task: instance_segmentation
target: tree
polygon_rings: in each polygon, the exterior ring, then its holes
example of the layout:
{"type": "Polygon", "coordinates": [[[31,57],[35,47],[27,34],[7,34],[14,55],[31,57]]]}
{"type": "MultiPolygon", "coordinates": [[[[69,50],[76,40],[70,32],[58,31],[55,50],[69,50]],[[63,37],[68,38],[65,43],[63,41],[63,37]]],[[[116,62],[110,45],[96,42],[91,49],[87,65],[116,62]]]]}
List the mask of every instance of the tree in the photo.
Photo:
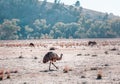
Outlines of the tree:
{"type": "Polygon", "coordinates": [[[26,38],[29,39],[32,37],[32,32],[34,31],[32,27],[31,29],[27,24],[25,27],[25,30],[26,38]]]}
{"type": "MultiPolygon", "coordinates": [[[[65,24],[62,22],[57,22],[52,28],[54,32],[54,38],[58,38],[61,37],[59,38],[64,37],[65,29],[65,24]]],[[[53,33],[53,32],[52,31],[52,33],[53,33]]]]}
{"type": "Polygon", "coordinates": [[[75,5],[76,7],[80,7],[80,1],[76,1],[75,5]]]}
{"type": "Polygon", "coordinates": [[[71,37],[76,38],[75,32],[78,31],[79,27],[80,29],[80,24],[78,24],[73,22],[71,23],[66,24],[66,31],[65,29],[66,38],[70,38],[71,37]]]}
{"type": "Polygon", "coordinates": [[[14,19],[10,20],[4,20],[4,21],[0,26],[0,39],[3,40],[17,39],[19,38],[17,34],[19,30],[20,32],[21,27],[20,29],[20,25],[19,27],[17,23],[18,22],[20,21],[17,19],[14,19]]]}
{"type": "Polygon", "coordinates": [[[49,26],[51,25],[47,25],[47,23],[45,19],[36,19],[33,24],[34,24],[35,28],[34,29],[34,33],[35,37],[41,37],[41,34],[49,34],[50,31],[49,26]]]}
{"type": "Polygon", "coordinates": [[[76,32],[75,30],[74,37],[75,38],[86,38],[87,36],[87,35],[84,28],[80,27],[79,28],[76,32]]]}
{"type": "Polygon", "coordinates": [[[119,37],[120,37],[120,19],[114,19],[116,20],[112,20],[111,25],[111,30],[112,30],[114,34],[117,34],[114,36],[119,37]]]}
{"type": "Polygon", "coordinates": [[[55,5],[57,2],[57,0],[54,0],[55,5]]]}

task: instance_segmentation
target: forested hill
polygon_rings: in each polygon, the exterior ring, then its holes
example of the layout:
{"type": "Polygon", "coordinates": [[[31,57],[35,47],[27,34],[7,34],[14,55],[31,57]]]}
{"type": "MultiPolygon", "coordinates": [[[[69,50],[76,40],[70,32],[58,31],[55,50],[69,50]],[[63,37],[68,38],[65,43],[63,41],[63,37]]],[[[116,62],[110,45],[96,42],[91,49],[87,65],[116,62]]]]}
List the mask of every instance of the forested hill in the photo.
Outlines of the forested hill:
{"type": "Polygon", "coordinates": [[[112,15],[114,14],[103,13],[87,9],[82,8],[79,1],[76,2],[74,6],[70,5],[66,5],[62,3],[57,2],[57,0],[53,3],[48,3],[47,0],[44,0],[43,2],[36,0],[0,0],[0,39],[3,40],[23,39],[28,39],[55,38],[53,39],[62,38],[72,38],[76,39],[83,38],[113,38],[120,37],[120,17],[116,16],[112,15]]]}

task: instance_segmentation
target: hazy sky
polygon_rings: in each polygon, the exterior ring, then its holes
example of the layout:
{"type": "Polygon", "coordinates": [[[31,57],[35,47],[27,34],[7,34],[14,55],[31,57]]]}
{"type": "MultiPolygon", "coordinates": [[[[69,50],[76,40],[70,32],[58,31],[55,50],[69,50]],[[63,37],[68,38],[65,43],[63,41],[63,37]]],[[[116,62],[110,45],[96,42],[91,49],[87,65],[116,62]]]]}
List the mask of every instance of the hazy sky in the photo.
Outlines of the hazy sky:
{"type": "MultiPolygon", "coordinates": [[[[82,3],[80,3],[83,8],[91,9],[94,10],[107,13],[113,13],[115,15],[119,15],[120,17],[120,0],[78,0],[82,3]]],[[[70,5],[74,4],[77,0],[61,0],[61,2],[65,2],[63,3],[70,5]]],[[[49,2],[54,2],[54,0],[46,0],[49,2]]],[[[43,0],[39,0],[41,1],[43,0]]]]}

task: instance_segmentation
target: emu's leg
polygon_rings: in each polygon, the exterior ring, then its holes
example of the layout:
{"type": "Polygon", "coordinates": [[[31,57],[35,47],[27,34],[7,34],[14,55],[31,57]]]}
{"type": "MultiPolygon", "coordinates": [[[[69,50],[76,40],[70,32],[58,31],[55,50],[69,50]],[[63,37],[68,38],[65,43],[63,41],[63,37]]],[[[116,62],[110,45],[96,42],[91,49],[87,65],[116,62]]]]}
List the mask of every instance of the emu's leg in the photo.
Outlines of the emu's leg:
{"type": "Polygon", "coordinates": [[[58,68],[52,61],[52,65],[56,67],[57,70],[58,68]]]}
{"type": "Polygon", "coordinates": [[[52,70],[50,69],[51,65],[51,61],[49,64],[49,70],[52,70]]]}

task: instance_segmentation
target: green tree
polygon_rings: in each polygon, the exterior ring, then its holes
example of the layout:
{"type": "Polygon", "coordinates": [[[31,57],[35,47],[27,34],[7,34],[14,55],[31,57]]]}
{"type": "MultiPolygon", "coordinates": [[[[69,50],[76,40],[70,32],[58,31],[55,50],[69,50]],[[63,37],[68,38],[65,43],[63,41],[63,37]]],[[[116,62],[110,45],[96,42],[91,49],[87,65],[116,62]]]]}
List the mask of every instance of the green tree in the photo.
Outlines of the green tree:
{"type": "Polygon", "coordinates": [[[19,38],[17,32],[18,34],[18,30],[19,32],[21,28],[20,29],[20,25],[19,27],[17,23],[20,21],[17,19],[13,19],[11,20],[4,20],[4,21],[0,26],[0,39],[3,40],[17,39],[19,38]]]}
{"type": "Polygon", "coordinates": [[[75,32],[78,31],[78,30],[80,26],[79,24],[75,23],[69,23],[71,24],[66,24],[66,31],[65,29],[66,38],[70,38],[71,37],[75,38],[76,36],[75,37],[75,32]]]}
{"type": "Polygon", "coordinates": [[[28,39],[32,38],[32,32],[34,31],[32,27],[31,29],[27,24],[25,27],[25,32],[27,40],[28,39]]]}
{"type": "Polygon", "coordinates": [[[80,27],[76,32],[75,30],[74,36],[75,34],[75,38],[87,38],[87,35],[84,28],[80,27]]]}
{"type": "Polygon", "coordinates": [[[75,5],[76,7],[80,7],[80,1],[76,1],[75,5]]]}
{"type": "MultiPolygon", "coordinates": [[[[60,37],[60,38],[64,37],[65,29],[65,24],[62,22],[57,22],[52,28],[54,32],[54,38],[56,38],[60,37]]],[[[53,33],[53,32],[52,31],[52,33],[53,33]]]]}
{"type": "Polygon", "coordinates": [[[49,30],[50,25],[47,25],[47,23],[45,19],[36,19],[34,23],[33,23],[35,27],[34,29],[34,33],[35,37],[41,37],[42,34],[49,34],[50,30],[50,28],[49,30]]]}
{"type": "Polygon", "coordinates": [[[116,20],[112,20],[111,25],[111,30],[112,30],[114,34],[117,34],[114,36],[119,37],[120,37],[120,19],[114,19],[116,20]]]}

